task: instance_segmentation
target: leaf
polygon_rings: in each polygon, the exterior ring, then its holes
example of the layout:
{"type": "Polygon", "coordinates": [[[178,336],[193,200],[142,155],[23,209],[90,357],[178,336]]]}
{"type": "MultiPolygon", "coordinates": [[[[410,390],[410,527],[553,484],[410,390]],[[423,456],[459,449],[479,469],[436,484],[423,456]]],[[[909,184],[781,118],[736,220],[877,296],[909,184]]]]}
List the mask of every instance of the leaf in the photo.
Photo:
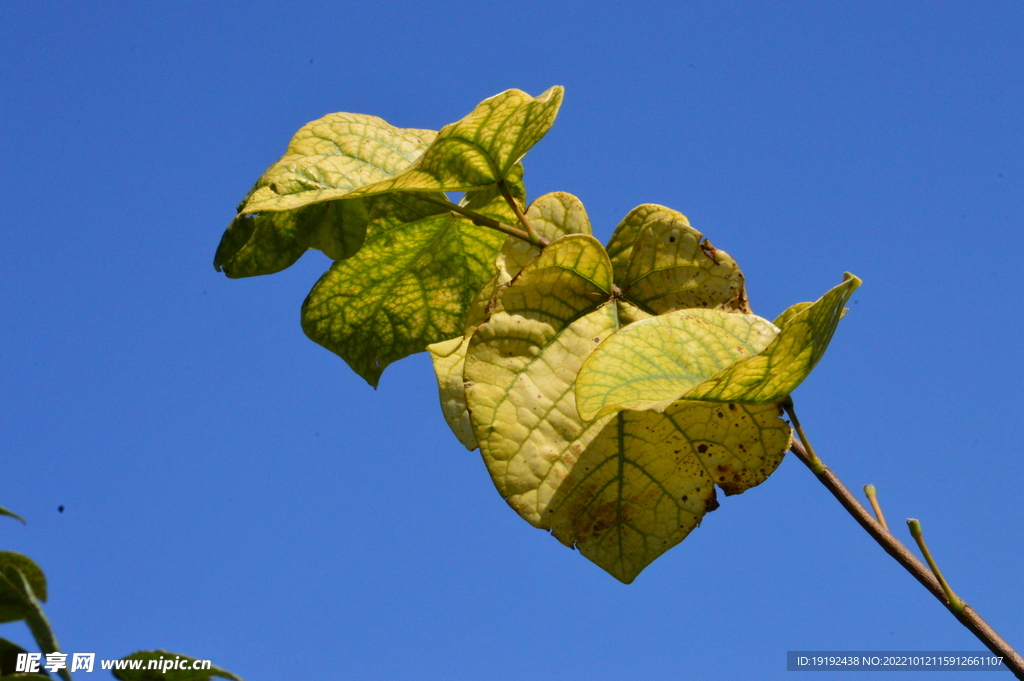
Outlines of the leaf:
{"type": "Polygon", "coordinates": [[[705,309],[685,309],[643,320],[625,327],[606,340],[584,362],[576,381],[576,398],[580,416],[586,421],[624,409],[662,411],[693,387],[739,360],[755,355],[766,347],[779,332],[774,326],[760,317],[705,309]]]}
{"type": "MultiPolygon", "coordinates": [[[[430,213],[426,207],[418,220],[402,221],[389,217],[371,222],[363,248],[352,258],[336,262],[318,281],[302,306],[302,325],[307,337],[342,357],[355,372],[375,387],[387,365],[411,354],[425,350],[427,345],[457,336],[462,330],[470,303],[494,274],[494,257],[506,237],[500,233],[477,225],[451,212],[430,213]]],[[[478,212],[508,218],[513,214],[503,199],[495,198],[478,212]]]]}
{"type": "Polygon", "coordinates": [[[466,402],[463,375],[464,364],[470,338],[461,336],[427,346],[430,353],[438,385],[442,414],[458,441],[471,451],[477,448],[477,443],[472,431],[468,409],[466,402]]]}
{"type": "MultiPolygon", "coordinates": [[[[17,619],[24,619],[40,648],[43,653],[60,652],[60,648],[49,622],[34,592],[32,583],[12,560],[1,567],[0,574],[0,600],[8,601],[15,597],[21,600],[22,616],[17,619]]],[[[72,681],[68,669],[62,669],[57,672],[66,681],[72,681]]],[[[20,559],[25,557],[15,554],[20,559]]]]}
{"type": "Polygon", "coordinates": [[[728,496],[740,493],[763,482],[777,468],[790,444],[790,430],[776,405],[720,405],[690,401],[673,404],[664,413],[624,411],[594,422],[606,424],[590,441],[591,425],[569,449],[574,452],[586,443],[578,457],[564,456],[567,472],[542,512],[555,537],[565,544],[579,549],[581,553],[624,583],[630,583],[650,563],[684,539],[700,523],[704,514],[719,508],[714,487],[719,485],[728,496]]]}
{"type": "Polygon", "coordinates": [[[217,249],[214,262],[215,268],[232,279],[276,273],[292,265],[310,248],[318,248],[334,260],[352,256],[362,244],[368,219],[365,200],[353,199],[315,204],[284,212],[269,212],[254,214],[239,214],[228,226],[217,249]]]}
{"type": "Polygon", "coordinates": [[[461,191],[493,185],[507,178],[515,165],[548,131],[553,124],[562,101],[564,89],[556,85],[535,98],[520,90],[512,89],[485,100],[463,119],[443,127],[431,145],[414,164],[392,178],[361,188],[352,194],[357,196],[399,191],[461,191]]]}
{"type": "Polygon", "coordinates": [[[14,518],[20,521],[24,524],[27,523],[25,519],[19,515],[3,507],[0,507],[0,516],[6,516],[14,518]]]}
{"type": "Polygon", "coordinates": [[[112,672],[114,677],[123,681],[207,681],[215,676],[235,681],[243,681],[240,677],[224,669],[214,665],[207,669],[178,669],[168,668],[166,672],[160,670],[167,662],[180,660],[179,665],[186,664],[190,667],[192,663],[197,662],[195,658],[158,649],[154,651],[138,651],[121,659],[127,661],[141,661],[143,667],[147,667],[151,661],[159,663],[159,669],[148,669],[144,668],[139,670],[119,669],[112,672]]]}
{"type": "MultiPolygon", "coordinates": [[[[33,594],[44,603],[47,599],[47,585],[45,575],[39,566],[30,558],[18,553],[6,551],[0,551],[0,573],[8,566],[12,566],[23,574],[32,588],[33,594]]],[[[2,582],[0,582],[0,623],[20,620],[25,618],[25,600],[21,592],[3,588],[2,582]]]]}
{"type": "MultiPolygon", "coordinates": [[[[10,641],[0,638],[0,676],[5,681],[51,681],[51,677],[44,673],[34,673],[16,672],[17,666],[17,659],[19,654],[28,654],[26,650],[20,646],[10,641]]],[[[45,657],[41,662],[45,665],[45,657]]]]}
{"type": "Polygon", "coordinates": [[[427,148],[436,135],[435,131],[397,128],[374,116],[336,112],[307,124],[293,137],[284,156],[267,170],[238,207],[238,214],[225,231],[215,257],[215,268],[233,278],[273,273],[292,265],[308,248],[319,248],[334,260],[348,257],[358,250],[372,212],[386,213],[390,205],[384,201],[369,204],[363,200],[341,200],[357,188],[389,178],[410,166],[427,148]]]}
{"type": "Polygon", "coordinates": [[[778,401],[790,394],[811,372],[823,355],[844,312],[844,305],[862,281],[855,276],[846,272],[843,282],[829,291],[816,302],[801,309],[797,305],[780,315],[782,326],[779,335],[760,353],[731,365],[687,392],[684,398],[726,402],[765,403],[778,401]]]}
{"type": "Polygon", "coordinates": [[[14,674],[17,666],[17,655],[28,652],[20,646],[6,639],[0,638],[0,677],[7,677],[14,674]]]}
{"type": "MultiPolygon", "coordinates": [[[[443,416],[458,440],[469,450],[475,449],[477,444],[470,425],[463,381],[463,368],[470,336],[486,318],[488,305],[498,290],[520,272],[524,265],[541,253],[539,248],[520,239],[508,237],[496,259],[498,273],[480,292],[470,307],[462,336],[429,346],[438,384],[443,416]]],[[[524,213],[538,234],[551,241],[567,234],[591,234],[591,226],[582,202],[576,197],[564,192],[555,192],[538,197],[524,213]]]]}
{"type": "Polygon", "coordinates": [[[651,412],[622,412],[585,423],[577,414],[573,386],[578,369],[596,345],[616,331],[622,321],[645,316],[629,302],[612,295],[612,264],[600,245],[590,236],[570,235],[552,242],[498,296],[493,314],[472,336],[463,372],[472,428],[497,490],[521,516],[535,526],[546,529],[622,581],[630,583],[645,566],[688,535],[706,511],[716,507],[714,483],[736,494],[766,478],[776,467],[789,443],[789,427],[779,418],[777,406],[750,408],[691,403],[674,404],[664,415],[651,412]]]}
{"type": "Polygon", "coordinates": [[[734,260],[725,252],[714,248],[699,232],[691,227],[686,216],[674,210],[653,204],[644,204],[632,210],[617,227],[608,245],[608,250],[615,272],[615,282],[633,302],[654,314],[687,308],[711,308],[749,313],[742,273],[734,260]]]}
{"type": "Polygon", "coordinates": [[[292,139],[285,154],[263,174],[239,208],[239,213],[254,213],[292,210],[317,203],[345,198],[355,190],[389,179],[409,168],[431,145],[438,133],[429,130],[396,128],[375,116],[347,113],[333,113],[303,126],[292,139]]]}

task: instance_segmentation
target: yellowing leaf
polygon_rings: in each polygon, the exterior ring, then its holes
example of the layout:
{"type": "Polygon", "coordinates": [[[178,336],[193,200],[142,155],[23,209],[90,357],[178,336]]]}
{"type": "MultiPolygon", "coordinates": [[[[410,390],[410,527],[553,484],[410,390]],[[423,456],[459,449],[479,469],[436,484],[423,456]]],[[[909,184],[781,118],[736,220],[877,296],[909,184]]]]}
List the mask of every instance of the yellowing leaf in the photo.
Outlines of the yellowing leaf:
{"type": "Polygon", "coordinates": [[[240,213],[292,210],[315,203],[344,198],[357,189],[391,178],[405,170],[426,151],[437,135],[435,131],[397,128],[374,116],[346,113],[334,113],[305,125],[294,136],[284,156],[265,172],[239,209],[240,213]]]}
{"type": "Polygon", "coordinates": [[[719,485],[727,495],[738,494],[764,481],[778,466],[790,444],[790,430],[776,405],[721,405],[689,401],[674,404],[663,413],[624,411],[593,423],[606,425],[593,437],[594,425],[588,426],[560,462],[566,472],[540,513],[555,537],[568,546],[575,546],[581,553],[624,583],[629,583],[651,562],[684,539],[700,523],[704,514],[719,507],[714,487],[719,485]]]}
{"type": "Polygon", "coordinates": [[[862,280],[847,272],[843,283],[833,288],[813,304],[794,306],[780,316],[781,331],[767,348],[755,356],[742,360],[723,370],[686,393],[685,398],[725,402],[766,403],[781,400],[791,393],[808,375],[822,357],[844,312],[844,305],[862,280]]]}
{"type": "Polygon", "coordinates": [[[625,327],[603,342],[587,359],[578,375],[575,388],[577,404],[581,418],[586,421],[623,409],[662,411],[690,389],[739,360],[753,356],[765,348],[779,332],[774,326],[760,317],[705,309],[684,309],[643,320],[625,327]]]}
{"type": "MultiPolygon", "coordinates": [[[[355,256],[335,263],[316,283],[302,307],[302,325],[308,337],[344,358],[354,371],[375,387],[386,365],[408,355],[425,350],[427,345],[457,336],[462,330],[470,302],[494,274],[494,258],[506,236],[475,224],[453,213],[445,212],[403,222],[387,217],[370,223],[365,244],[355,256]]],[[[484,211],[509,218],[511,211],[502,199],[495,199],[484,211]]]]}
{"type": "Polygon", "coordinates": [[[654,314],[688,308],[710,308],[749,313],[744,284],[744,278],[736,262],[725,252],[714,248],[699,231],[692,228],[684,214],[655,204],[644,204],[632,210],[618,226],[609,243],[608,249],[615,271],[615,282],[633,302],[654,314]]]}
{"type": "MultiPolygon", "coordinates": [[[[470,450],[478,447],[470,426],[463,382],[463,367],[469,340],[473,332],[486,318],[488,305],[498,290],[520,272],[523,266],[539,254],[540,248],[514,237],[508,237],[496,259],[498,273],[478,294],[467,315],[464,336],[429,346],[438,383],[442,412],[448,424],[460,442],[470,450]]],[[[538,197],[526,211],[526,217],[539,235],[551,241],[567,234],[591,234],[591,227],[584,208],[579,199],[565,192],[557,192],[538,197]]]]}
{"type": "Polygon", "coordinates": [[[459,441],[469,450],[476,449],[478,445],[472,431],[468,409],[466,402],[463,374],[464,364],[470,337],[458,337],[428,346],[438,384],[442,413],[449,426],[459,441]]]}
{"type": "Polygon", "coordinates": [[[283,157],[265,172],[238,208],[238,214],[225,231],[215,257],[215,268],[233,278],[273,273],[292,265],[308,248],[319,248],[334,260],[350,256],[361,246],[368,220],[389,213],[390,203],[387,199],[338,201],[359,187],[388,178],[405,169],[422,154],[436,135],[435,131],[397,128],[374,116],[336,112],[307,124],[296,133],[283,157]]]}
{"type": "Polygon", "coordinates": [[[552,533],[627,584],[660,554],[683,539],[707,510],[716,507],[714,484],[733,494],[762,481],[777,465],[789,441],[789,427],[777,417],[777,406],[750,408],[686,402],[671,406],[665,413],[622,412],[585,423],[577,414],[573,385],[580,366],[595,346],[619,328],[622,319],[642,318],[645,313],[612,294],[612,265],[601,246],[589,236],[571,235],[552,242],[498,296],[494,312],[471,338],[463,372],[471,422],[483,456],[500,495],[527,521],[552,533]]]}
{"type": "Polygon", "coordinates": [[[412,166],[392,178],[359,189],[352,195],[366,195],[398,191],[461,191],[495,184],[506,179],[515,165],[548,131],[553,124],[562,101],[564,89],[556,85],[535,98],[522,91],[512,89],[485,100],[463,119],[443,127],[431,145],[412,166]]]}

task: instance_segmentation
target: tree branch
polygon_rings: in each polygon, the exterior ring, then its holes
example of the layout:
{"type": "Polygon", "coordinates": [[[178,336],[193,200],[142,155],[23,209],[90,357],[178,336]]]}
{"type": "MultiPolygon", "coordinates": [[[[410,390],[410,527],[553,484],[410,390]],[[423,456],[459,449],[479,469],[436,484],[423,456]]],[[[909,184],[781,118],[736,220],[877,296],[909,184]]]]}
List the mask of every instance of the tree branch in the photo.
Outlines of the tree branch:
{"type": "MultiPolygon", "coordinates": [[[[812,457],[804,443],[794,439],[790,450],[813,472],[818,479],[878,544],[926,588],[969,630],[993,653],[1003,657],[1003,662],[1014,674],[1016,678],[1024,680],[1024,659],[967,604],[963,603],[961,612],[955,612],[938,581],[929,569],[899,541],[882,527],[859,502],[830,468],[822,464],[816,456],[812,457]]],[[[791,408],[787,408],[791,418],[797,423],[791,408]]],[[[801,441],[806,439],[801,432],[801,441]]]]}

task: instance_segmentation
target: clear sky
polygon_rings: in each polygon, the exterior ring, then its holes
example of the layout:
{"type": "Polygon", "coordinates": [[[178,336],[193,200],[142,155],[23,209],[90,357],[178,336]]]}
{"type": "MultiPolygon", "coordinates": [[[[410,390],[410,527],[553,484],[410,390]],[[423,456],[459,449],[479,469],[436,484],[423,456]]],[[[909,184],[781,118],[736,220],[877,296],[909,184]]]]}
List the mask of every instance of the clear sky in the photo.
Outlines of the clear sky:
{"type": "MultiPolygon", "coordinates": [[[[744,268],[754,311],[771,319],[791,303],[815,299],[851,270],[864,280],[823,361],[793,397],[818,452],[853,490],[874,482],[891,523],[908,543],[903,519],[918,517],[951,585],[1019,650],[1024,649],[1024,378],[1021,267],[1024,260],[1024,4],[1009,2],[717,3],[412,2],[138,3],[3,2],[0,8],[0,502],[30,522],[0,522],[0,547],[35,557],[50,578],[49,616],[65,649],[112,657],[159,647],[211,660],[253,681],[261,679],[784,679],[786,650],[981,650],[981,645],[868,537],[792,455],[764,485],[724,502],[693,534],[626,586],[518,517],[497,495],[478,454],[462,449],[441,419],[429,358],[417,354],[390,367],[376,392],[301,332],[298,307],[328,262],[313,252],[282,274],[232,282],[213,270],[212,253],[239,200],[302,124],[333,111],[369,112],[400,126],[435,128],[464,116],[480,100],[514,86],[534,94],[561,83],[567,92],[558,122],[525,160],[529,196],[562,189],[581,197],[602,240],[633,206],[653,201],[677,209],[744,268]]],[[[0,636],[29,643],[23,624],[8,624],[0,636]]]]}

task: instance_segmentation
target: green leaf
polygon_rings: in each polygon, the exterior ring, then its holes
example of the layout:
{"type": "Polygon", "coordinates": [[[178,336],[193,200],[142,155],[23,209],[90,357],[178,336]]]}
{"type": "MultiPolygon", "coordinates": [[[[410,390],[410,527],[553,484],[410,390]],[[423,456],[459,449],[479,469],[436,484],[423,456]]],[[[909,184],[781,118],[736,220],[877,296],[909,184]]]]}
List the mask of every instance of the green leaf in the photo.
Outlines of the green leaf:
{"type": "MultiPolygon", "coordinates": [[[[470,303],[494,274],[494,258],[506,236],[449,212],[426,214],[425,208],[418,220],[402,221],[389,217],[371,222],[364,246],[355,256],[335,263],[314,286],[302,307],[302,326],[308,337],[345,359],[352,369],[375,387],[387,364],[425,349],[427,345],[457,336],[462,330],[470,303]]],[[[508,220],[513,214],[503,199],[494,198],[478,211],[489,216],[499,215],[508,220]]]]}
{"type": "Polygon", "coordinates": [[[429,148],[409,168],[389,179],[358,189],[353,195],[367,195],[398,191],[462,191],[496,184],[506,179],[530,148],[543,138],[553,124],[562,101],[564,89],[556,85],[535,98],[520,90],[509,90],[485,100],[463,119],[443,127],[429,148]]]}
{"type": "MultiPolygon", "coordinates": [[[[487,317],[487,308],[497,291],[521,271],[522,267],[540,253],[539,248],[520,239],[509,236],[495,260],[499,273],[480,291],[470,307],[462,336],[428,346],[437,378],[442,411],[446,421],[459,441],[470,451],[478,446],[471,427],[464,389],[463,368],[470,338],[475,330],[487,317]]],[[[539,235],[551,241],[567,234],[591,234],[591,226],[582,202],[573,195],[563,192],[555,192],[540,197],[533,202],[524,214],[539,235]]]]}
{"type": "Polygon", "coordinates": [[[214,262],[216,270],[223,271],[230,279],[276,273],[292,265],[310,248],[317,248],[333,259],[338,260],[353,255],[362,245],[368,220],[365,199],[351,199],[310,205],[290,211],[252,214],[240,214],[229,224],[218,247],[214,262]]]}
{"type": "Polygon", "coordinates": [[[0,677],[7,677],[14,674],[16,669],[17,655],[28,652],[20,646],[6,639],[0,638],[0,677]]]}
{"type": "Polygon", "coordinates": [[[385,200],[369,205],[365,201],[341,200],[357,188],[389,178],[409,167],[427,148],[436,135],[435,131],[397,128],[374,116],[336,112],[303,126],[292,139],[284,156],[267,170],[238,207],[238,215],[227,228],[215,255],[215,268],[231,277],[241,277],[272,273],[290,266],[309,248],[318,248],[334,259],[342,259],[357,251],[362,242],[367,222],[375,213],[387,213],[390,206],[385,200]]]}
{"type": "Polygon", "coordinates": [[[112,672],[114,677],[123,681],[207,681],[215,676],[235,681],[243,681],[240,677],[226,670],[214,665],[207,669],[192,669],[191,665],[196,662],[195,658],[158,649],[154,651],[138,651],[121,659],[130,663],[136,661],[140,662],[141,669],[119,669],[112,672]],[[161,671],[165,665],[172,662],[182,666],[188,666],[188,669],[175,669],[169,666],[166,671],[161,671]],[[157,665],[156,669],[147,669],[150,663],[157,665]]]}
{"type": "Polygon", "coordinates": [[[788,396],[811,372],[823,355],[844,312],[844,305],[862,281],[854,275],[846,272],[843,283],[833,288],[813,304],[800,309],[796,305],[779,317],[783,325],[779,334],[762,352],[732,365],[687,392],[684,398],[724,402],[765,403],[776,402],[788,396]]]}
{"type": "Polygon", "coordinates": [[[0,507],[0,516],[6,516],[14,518],[21,521],[24,525],[26,523],[25,519],[19,515],[3,507],[0,507]]]}
{"type": "Polygon", "coordinates": [[[580,416],[586,421],[624,409],[661,411],[681,398],[687,391],[735,362],[752,356],[765,349],[778,333],[778,329],[761,317],[704,309],[685,309],[639,321],[622,329],[603,342],[584,362],[576,381],[576,398],[580,416]]]}
{"type": "MultiPolygon", "coordinates": [[[[39,566],[30,558],[18,553],[6,551],[0,551],[0,572],[10,565],[15,568],[25,576],[32,588],[33,594],[44,603],[47,599],[47,585],[45,575],[39,566]]],[[[25,600],[20,591],[5,588],[0,579],[0,622],[7,622],[20,620],[25,618],[26,609],[25,600]]]]}
{"type": "Polygon", "coordinates": [[[577,414],[573,384],[582,363],[598,344],[617,330],[622,322],[646,316],[632,304],[612,294],[612,263],[593,237],[571,234],[553,242],[498,294],[493,313],[472,337],[465,362],[464,378],[471,423],[484,460],[501,496],[527,521],[550,532],[625,583],[631,582],[642,569],[694,529],[705,512],[716,507],[714,484],[736,494],[764,480],[776,467],[789,443],[790,432],[774,405],[752,408],[687,402],[671,406],[664,414],[625,411],[586,423],[577,414]]]}
{"type": "MultiPolygon", "coordinates": [[[[0,573],[0,600],[5,602],[15,597],[21,600],[22,616],[17,619],[24,619],[40,648],[43,653],[60,652],[60,648],[49,622],[34,592],[32,583],[20,569],[13,559],[2,566],[0,573]]],[[[67,669],[61,669],[58,673],[66,681],[71,681],[71,677],[67,669]]],[[[14,553],[20,562],[24,557],[14,553]]]]}

